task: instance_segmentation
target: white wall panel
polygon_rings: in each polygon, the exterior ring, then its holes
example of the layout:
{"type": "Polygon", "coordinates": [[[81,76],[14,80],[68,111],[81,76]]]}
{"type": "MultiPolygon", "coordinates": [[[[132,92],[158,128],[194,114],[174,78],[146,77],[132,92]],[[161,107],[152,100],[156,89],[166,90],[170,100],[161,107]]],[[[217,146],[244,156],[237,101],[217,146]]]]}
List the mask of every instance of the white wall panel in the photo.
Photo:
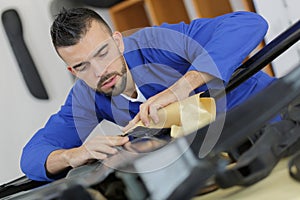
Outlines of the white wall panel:
{"type": "MultiPolygon", "coordinates": [[[[298,0],[254,0],[256,11],[264,17],[265,17],[269,24],[269,29],[267,34],[265,38],[267,44],[268,43],[291,25],[296,22],[300,19],[300,11],[299,13],[300,1],[298,0]]],[[[276,76],[281,77],[287,73],[300,62],[300,47],[299,42],[293,46],[287,51],[281,55],[276,59],[272,63],[272,65],[276,76]]]]}
{"type": "Polygon", "coordinates": [[[46,88],[49,96],[49,100],[39,100],[31,95],[26,85],[6,35],[2,22],[0,24],[0,99],[0,120],[1,130],[0,135],[1,139],[0,152],[0,158],[1,162],[0,169],[0,184],[18,177],[22,175],[19,166],[20,155],[23,147],[32,135],[37,130],[44,125],[50,114],[56,112],[64,100],[73,82],[63,63],[56,54],[51,43],[49,29],[52,19],[49,8],[49,1],[45,0],[8,0],[0,0],[0,8],[1,14],[8,9],[15,9],[20,16],[22,22],[25,41],[46,88]]]}

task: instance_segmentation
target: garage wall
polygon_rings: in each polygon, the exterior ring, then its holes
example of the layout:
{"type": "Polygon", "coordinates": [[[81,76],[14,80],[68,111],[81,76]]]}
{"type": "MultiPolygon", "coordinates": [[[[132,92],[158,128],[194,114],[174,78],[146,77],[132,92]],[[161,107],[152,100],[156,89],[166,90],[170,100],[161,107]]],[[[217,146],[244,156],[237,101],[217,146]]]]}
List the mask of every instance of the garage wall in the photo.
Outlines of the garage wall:
{"type": "Polygon", "coordinates": [[[25,41],[48,93],[50,99],[44,100],[35,98],[29,91],[7,38],[2,22],[0,24],[0,93],[1,97],[0,104],[0,135],[1,139],[0,152],[0,158],[1,162],[0,169],[0,184],[18,177],[22,174],[19,167],[19,162],[22,148],[36,130],[42,127],[50,114],[56,112],[65,99],[65,95],[69,90],[73,81],[70,75],[65,69],[64,63],[62,63],[52,47],[49,33],[49,29],[51,22],[51,16],[49,10],[49,1],[31,0],[0,0],[0,10],[1,14],[8,9],[15,9],[20,16],[22,22],[25,41]]]}
{"type": "MultiPolygon", "coordinates": [[[[284,30],[300,19],[300,11],[299,13],[300,1],[298,0],[254,0],[254,2],[257,12],[263,16],[268,21],[269,25],[269,29],[267,34],[265,38],[267,44],[269,42],[277,36],[284,30]]],[[[300,61],[300,43],[298,42],[287,51],[271,63],[276,77],[281,77],[286,74],[297,65],[300,61]]]]}

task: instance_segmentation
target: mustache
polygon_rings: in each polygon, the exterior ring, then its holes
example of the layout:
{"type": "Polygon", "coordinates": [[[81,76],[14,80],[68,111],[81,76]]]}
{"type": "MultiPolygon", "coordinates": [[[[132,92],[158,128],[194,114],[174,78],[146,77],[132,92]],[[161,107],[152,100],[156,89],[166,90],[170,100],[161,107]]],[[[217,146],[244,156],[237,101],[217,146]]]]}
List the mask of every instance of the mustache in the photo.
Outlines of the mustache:
{"type": "Polygon", "coordinates": [[[108,80],[112,77],[117,75],[120,76],[121,76],[126,73],[126,69],[122,69],[122,70],[121,72],[117,72],[117,71],[107,74],[103,76],[102,76],[97,85],[98,88],[101,87],[104,82],[108,80]]]}
{"type": "Polygon", "coordinates": [[[116,75],[122,76],[122,74],[117,72],[113,72],[109,74],[107,74],[104,76],[102,76],[97,85],[99,87],[100,86],[106,81],[112,77],[116,75]]]}
{"type": "Polygon", "coordinates": [[[121,72],[114,71],[114,72],[107,74],[101,77],[97,85],[97,88],[100,88],[104,82],[111,78],[112,77],[116,75],[121,76],[123,76],[127,71],[125,61],[126,60],[122,59],[122,67],[121,72]]]}

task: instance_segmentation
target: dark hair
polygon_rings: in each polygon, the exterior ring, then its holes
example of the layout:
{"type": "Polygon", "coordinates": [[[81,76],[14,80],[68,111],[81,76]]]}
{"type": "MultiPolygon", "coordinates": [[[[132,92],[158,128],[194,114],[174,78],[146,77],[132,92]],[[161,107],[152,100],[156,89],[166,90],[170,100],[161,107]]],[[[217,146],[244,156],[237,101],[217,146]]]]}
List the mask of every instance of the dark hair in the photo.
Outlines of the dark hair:
{"type": "Polygon", "coordinates": [[[93,20],[95,20],[101,23],[107,29],[108,33],[112,34],[112,30],[100,15],[98,15],[95,11],[85,8],[76,8],[66,9],[64,7],[56,17],[51,27],[51,36],[53,44],[55,48],[60,47],[69,46],[77,44],[83,35],[84,36],[89,29],[93,20]]]}

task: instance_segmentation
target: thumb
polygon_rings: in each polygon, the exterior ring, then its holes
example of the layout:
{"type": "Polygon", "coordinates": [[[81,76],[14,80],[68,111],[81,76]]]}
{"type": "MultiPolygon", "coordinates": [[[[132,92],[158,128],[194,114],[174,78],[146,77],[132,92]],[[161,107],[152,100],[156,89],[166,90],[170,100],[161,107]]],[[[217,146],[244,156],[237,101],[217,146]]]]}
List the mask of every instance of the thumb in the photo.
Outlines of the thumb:
{"type": "Polygon", "coordinates": [[[124,128],[123,126],[122,130],[125,134],[126,133],[130,130],[135,127],[136,124],[140,121],[140,117],[139,113],[130,121],[129,122],[124,128]]]}

